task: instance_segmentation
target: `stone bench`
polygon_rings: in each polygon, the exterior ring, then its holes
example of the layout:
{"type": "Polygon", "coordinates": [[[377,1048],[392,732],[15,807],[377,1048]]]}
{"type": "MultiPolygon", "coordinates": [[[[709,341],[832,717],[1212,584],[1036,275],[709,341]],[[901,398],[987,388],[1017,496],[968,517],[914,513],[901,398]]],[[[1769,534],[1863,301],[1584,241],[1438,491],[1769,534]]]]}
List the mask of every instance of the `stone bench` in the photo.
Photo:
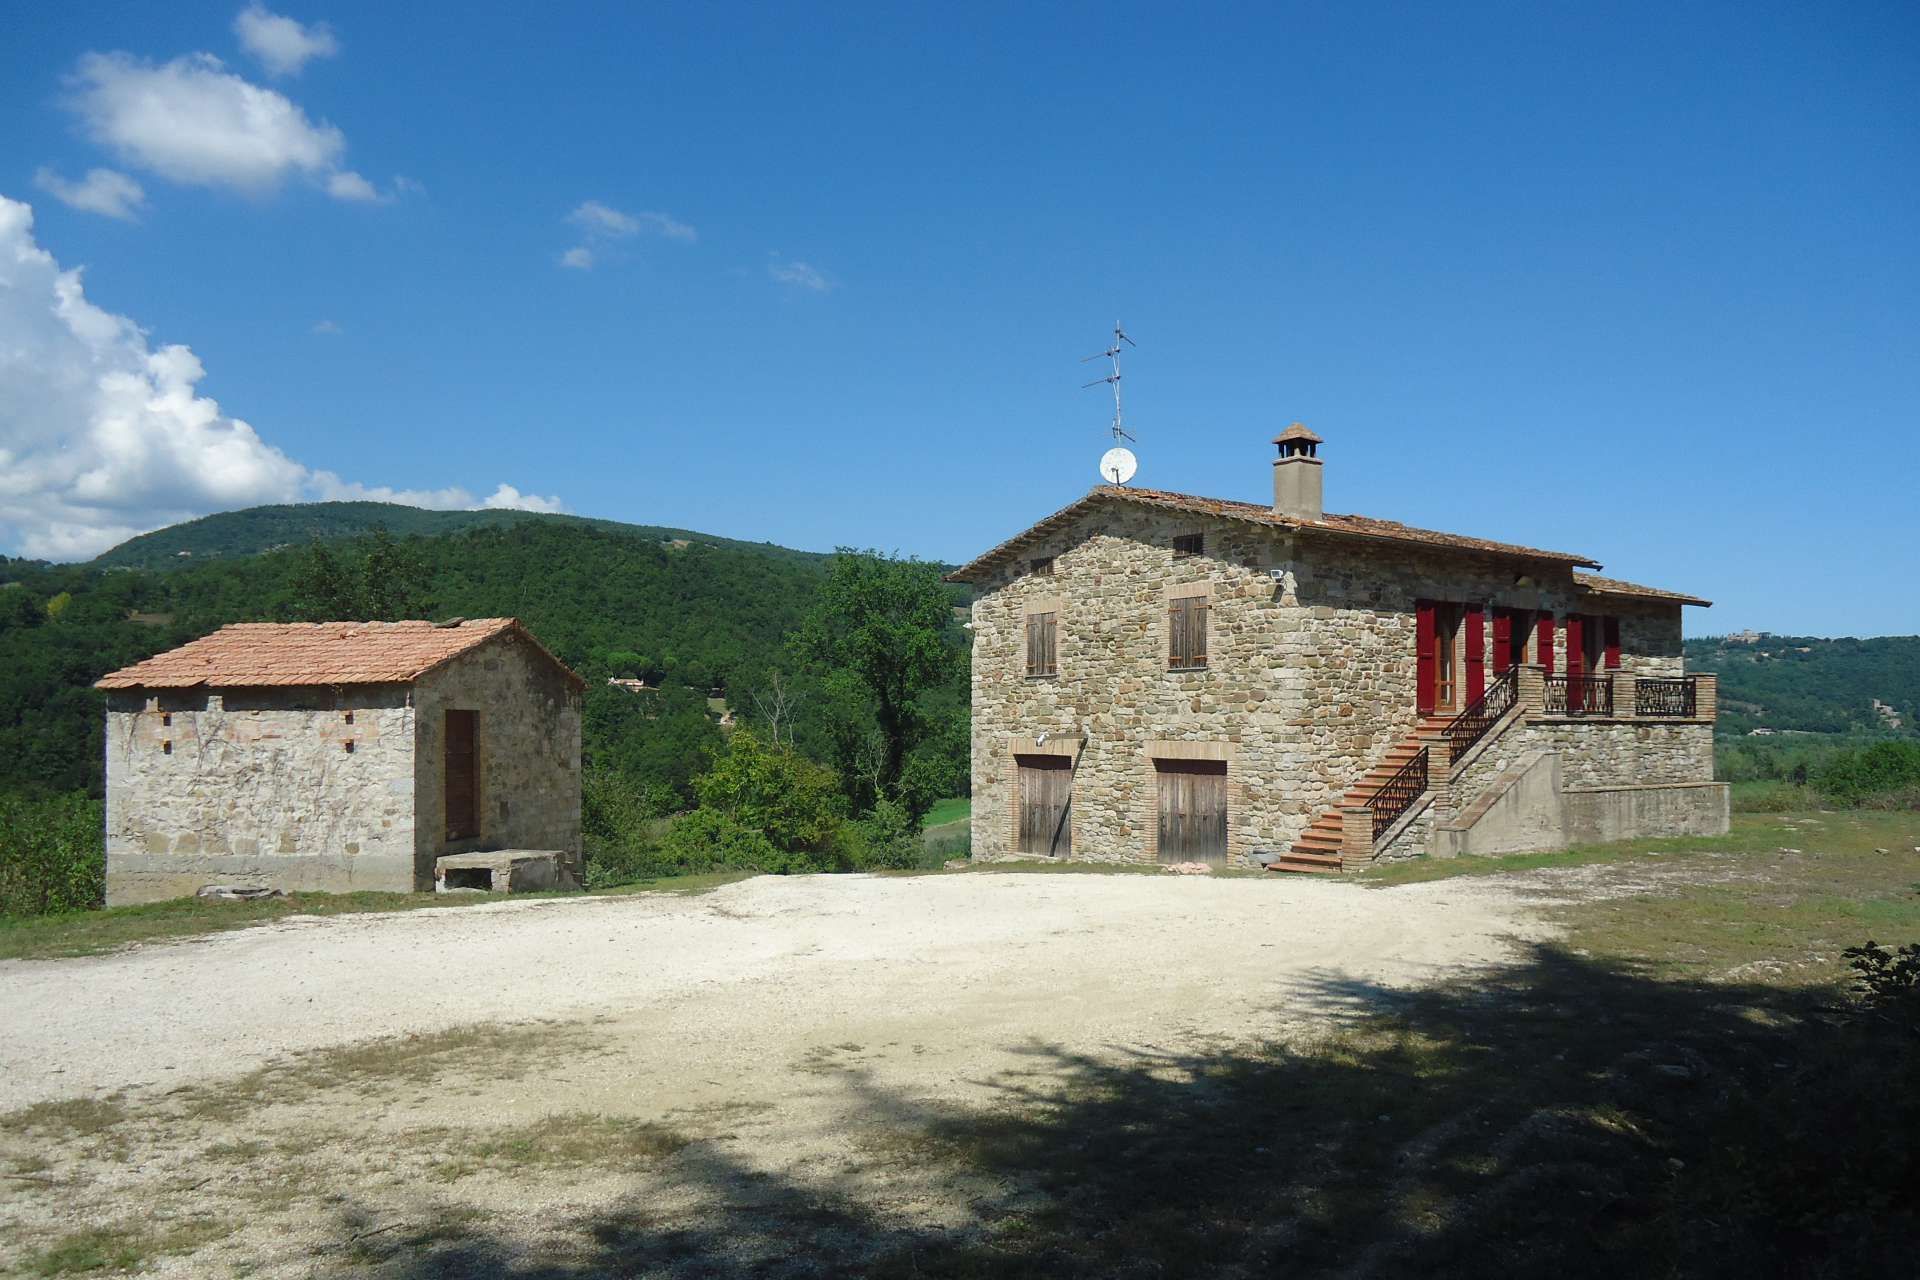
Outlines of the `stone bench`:
{"type": "Polygon", "coordinates": [[[479,891],[500,893],[533,891],[572,887],[564,852],[551,850],[501,850],[439,856],[435,862],[435,888],[437,892],[479,891]]]}

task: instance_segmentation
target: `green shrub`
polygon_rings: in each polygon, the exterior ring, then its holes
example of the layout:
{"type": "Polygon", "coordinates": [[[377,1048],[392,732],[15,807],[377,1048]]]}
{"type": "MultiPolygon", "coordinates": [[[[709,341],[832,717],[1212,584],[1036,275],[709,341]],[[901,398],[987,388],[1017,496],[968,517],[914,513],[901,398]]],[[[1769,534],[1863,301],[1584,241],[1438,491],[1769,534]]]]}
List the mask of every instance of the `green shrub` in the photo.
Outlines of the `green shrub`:
{"type": "Polygon", "coordinates": [[[715,809],[702,808],[676,822],[661,843],[660,856],[676,873],[696,873],[725,868],[756,871],[771,874],[796,874],[844,869],[844,862],[830,850],[783,849],[775,845],[765,833],[715,809]]]}
{"type": "Polygon", "coordinates": [[[1874,796],[1920,786],[1920,743],[1886,740],[1864,748],[1839,752],[1812,774],[1813,785],[1820,791],[1847,805],[1857,805],[1874,796]]]}
{"type": "Polygon", "coordinates": [[[1731,784],[1731,806],[1734,811],[1753,813],[1779,813],[1798,812],[1821,807],[1821,797],[1809,788],[1786,781],[1744,781],[1731,784]]]}
{"type": "Polygon", "coordinates": [[[78,793],[31,799],[14,795],[0,795],[0,916],[31,916],[99,908],[104,900],[104,815],[101,803],[78,793]]]}
{"type": "Polygon", "coordinates": [[[1920,1030],[1920,943],[1909,943],[1892,952],[1870,939],[1864,945],[1846,949],[1843,953],[1854,972],[1855,996],[1864,1008],[1889,1015],[1908,1030],[1920,1030]]]}
{"type": "Polygon", "coordinates": [[[846,825],[847,860],[857,870],[912,869],[925,863],[925,848],[921,839],[919,826],[904,804],[883,798],[877,801],[871,813],[846,825]]]}
{"type": "Polygon", "coordinates": [[[844,804],[834,773],[790,748],[763,742],[749,729],[736,729],[724,750],[715,757],[710,770],[693,782],[702,810],[718,812],[740,826],[760,833],[773,847],[786,852],[826,849],[842,823],[844,804]]]}

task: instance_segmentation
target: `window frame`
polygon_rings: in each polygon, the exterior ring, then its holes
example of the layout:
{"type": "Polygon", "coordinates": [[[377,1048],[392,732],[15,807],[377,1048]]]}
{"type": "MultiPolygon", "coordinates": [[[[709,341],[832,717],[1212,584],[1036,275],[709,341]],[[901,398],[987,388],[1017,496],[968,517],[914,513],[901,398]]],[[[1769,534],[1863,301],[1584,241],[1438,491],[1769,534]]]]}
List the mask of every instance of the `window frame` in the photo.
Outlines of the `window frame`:
{"type": "Polygon", "coordinates": [[[1059,611],[1055,609],[1029,611],[1025,616],[1026,658],[1026,679],[1050,679],[1059,676],[1058,636],[1059,632],[1059,611]],[[1037,640],[1041,646],[1036,650],[1037,640]]]}
{"type": "Polygon", "coordinates": [[[1177,560],[1205,556],[1205,531],[1200,531],[1172,535],[1172,557],[1177,560]]]}

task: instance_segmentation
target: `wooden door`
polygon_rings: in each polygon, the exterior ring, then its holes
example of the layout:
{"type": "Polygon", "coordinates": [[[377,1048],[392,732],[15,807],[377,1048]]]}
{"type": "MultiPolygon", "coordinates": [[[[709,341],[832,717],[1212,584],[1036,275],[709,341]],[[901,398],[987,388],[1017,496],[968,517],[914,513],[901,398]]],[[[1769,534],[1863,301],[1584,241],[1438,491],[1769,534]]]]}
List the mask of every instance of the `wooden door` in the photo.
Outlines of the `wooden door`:
{"type": "Polygon", "coordinates": [[[1072,773],[1070,756],[1021,755],[1016,758],[1018,783],[1019,825],[1018,852],[1057,857],[1069,857],[1071,850],[1071,795],[1072,773]]]}
{"type": "Polygon", "coordinates": [[[444,722],[444,782],[446,839],[451,841],[479,836],[477,712],[470,710],[447,710],[444,722]]]}
{"type": "Polygon", "coordinates": [[[1225,866],[1227,851],[1227,808],[1226,763],[1222,761],[1155,760],[1158,795],[1158,857],[1161,862],[1201,862],[1225,866]]]}

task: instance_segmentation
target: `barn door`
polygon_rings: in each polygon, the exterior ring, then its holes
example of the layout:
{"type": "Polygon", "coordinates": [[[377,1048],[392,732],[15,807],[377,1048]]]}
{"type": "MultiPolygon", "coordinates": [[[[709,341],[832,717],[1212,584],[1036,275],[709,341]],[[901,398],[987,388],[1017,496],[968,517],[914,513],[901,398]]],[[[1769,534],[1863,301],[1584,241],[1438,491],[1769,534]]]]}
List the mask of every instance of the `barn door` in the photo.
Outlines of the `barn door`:
{"type": "Polygon", "coordinates": [[[1057,857],[1069,857],[1071,850],[1071,759],[1065,756],[1039,755],[1016,756],[1019,796],[1019,835],[1018,852],[1057,857]]]}
{"type": "Polygon", "coordinates": [[[1227,813],[1226,762],[1220,761],[1155,760],[1158,795],[1158,859],[1164,863],[1195,861],[1225,866],[1227,851],[1227,813]]]}
{"type": "Polygon", "coordinates": [[[479,836],[477,712],[470,710],[449,710],[445,712],[444,754],[444,780],[446,839],[451,841],[479,836]]]}

